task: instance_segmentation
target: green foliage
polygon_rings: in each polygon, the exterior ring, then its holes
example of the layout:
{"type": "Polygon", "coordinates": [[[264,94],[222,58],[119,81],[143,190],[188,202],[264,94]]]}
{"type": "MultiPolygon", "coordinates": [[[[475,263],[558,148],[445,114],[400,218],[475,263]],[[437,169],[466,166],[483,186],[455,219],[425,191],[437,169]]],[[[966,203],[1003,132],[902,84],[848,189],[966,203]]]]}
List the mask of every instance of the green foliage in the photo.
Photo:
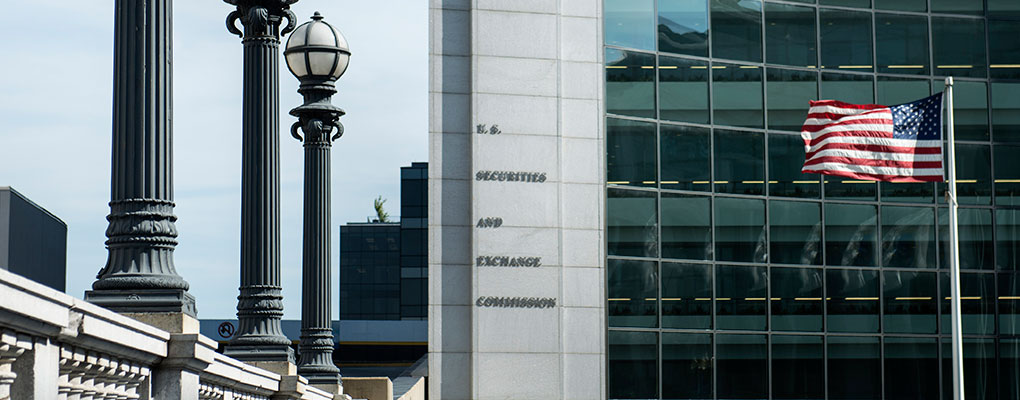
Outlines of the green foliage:
{"type": "Polygon", "coordinates": [[[376,213],[378,222],[389,222],[389,214],[385,211],[383,206],[387,200],[382,198],[381,194],[377,199],[374,200],[374,206],[376,213]]]}

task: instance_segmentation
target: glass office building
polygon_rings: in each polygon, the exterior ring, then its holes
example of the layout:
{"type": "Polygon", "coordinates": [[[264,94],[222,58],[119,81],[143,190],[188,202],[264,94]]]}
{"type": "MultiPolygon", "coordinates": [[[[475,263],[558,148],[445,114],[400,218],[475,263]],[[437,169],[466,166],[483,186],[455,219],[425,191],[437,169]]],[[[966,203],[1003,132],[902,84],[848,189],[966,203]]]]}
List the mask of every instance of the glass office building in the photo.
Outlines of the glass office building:
{"type": "Polygon", "coordinates": [[[880,183],[800,173],[805,153],[799,132],[811,99],[835,99],[856,103],[901,104],[942,91],[945,76],[954,76],[958,163],[961,279],[967,399],[1020,399],[1020,1],[1012,0],[604,0],[605,65],[607,350],[608,398],[625,399],[951,399],[949,339],[948,214],[942,183],[880,183]]]}

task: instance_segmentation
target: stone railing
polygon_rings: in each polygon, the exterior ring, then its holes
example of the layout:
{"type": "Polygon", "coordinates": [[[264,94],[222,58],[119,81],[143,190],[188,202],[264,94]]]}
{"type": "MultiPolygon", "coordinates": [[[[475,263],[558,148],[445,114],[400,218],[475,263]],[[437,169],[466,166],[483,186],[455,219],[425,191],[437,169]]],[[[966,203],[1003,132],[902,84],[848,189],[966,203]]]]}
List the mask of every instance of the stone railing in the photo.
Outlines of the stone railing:
{"type": "Polygon", "coordinates": [[[198,334],[182,334],[170,333],[48,288],[0,269],[0,399],[140,400],[197,400],[332,400],[350,397],[331,393],[309,386],[304,378],[295,375],[284,376],[240,362],[216,352],[216,342],[198,334]]]}

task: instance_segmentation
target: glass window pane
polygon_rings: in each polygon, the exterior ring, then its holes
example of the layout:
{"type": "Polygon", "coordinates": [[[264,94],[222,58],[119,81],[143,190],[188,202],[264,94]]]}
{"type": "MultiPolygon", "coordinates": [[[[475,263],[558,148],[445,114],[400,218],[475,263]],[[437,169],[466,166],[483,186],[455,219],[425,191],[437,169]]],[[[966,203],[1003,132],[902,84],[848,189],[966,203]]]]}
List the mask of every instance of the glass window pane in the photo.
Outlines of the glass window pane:
{"type": "Polygon", "coordinates": [[[821,269],[809,268],[792,268],[772,267],[771,272],[771,279],[772,289],[770,297],[772,321],[771,329],[775,331],[822,331],[822,290],[823,281],[821,269]]]}
{"type": "Polygon", "coordinates": [[[663,380],[662,399],[713,399],[712,380],[713,351],[710,334],[694,334],[662,333],[662,375],[669,378],[663,380]]]}
{"type": "Polygon", "coordinates": [[[706,191],[711,191],[710,136],[710,130],[706,128],[661,124],[660,129],[660,139],[662,188],[667,189],[706,191]]]}
{"type": "Polygon", "coordinates": [[[962,14],[981,15],[984,13],[983,0],[931,0],[931,12],[938,13],[962,14]]]}
{"type": "Polygon", "coordinates": [[[819,4],[824,5],[831,5],[848,7],[863,8],[871,8],[871,0],[819,0],[819,4]]]}
{"type": "Polygon", "coordinates": [[[879,331],[879,283],[878,272],[874,270],[844,269],[830,269],[826,271],[827,303],[827,330],[831,332],[856,332],[875,333],[879,331]]]}
{"type": "Polygon", "coordinates": [[[654,28],[655,20],[653,0],[604,0],[605,44],[610,45],[655,51],[655,35],[654,28]]]}
{"type": "Polygon", "coordinates": [[[662,324],[664,328],[707,329],[711,329],[711,301],[713,284],[710,264],[690,264],[662,262],[662,324]]]}
{"type": "Polygon", "coordinates": [[[654,56],[641,53],[624,51],[608,48],[605,55],[606,67],[606,109],[608,113],[641,117],[655,118],[655,74],[654,69],[655,61],[654,56]]]}
{"type": "Polygon", "coordinates": [[[661,56],[659,62],[660,118],[666,120],[700,123],[709,123],[708,96],[708,62],[661,56]]]}
{"type": "MultiPolygon", "coordinates": [[[[994,269],[994,264],[992,232],[992,210],[982,209],[960,208],[958,212],[959,250],[960,269],[994,269]]],[[[947,208],[940,208],[938,217],[940,226],[939,230],[941,251],[940,268],[949,268],[949,213],[947,208]]]]}
{"type": "Polygon", "coordinates": [[[748,335],[720,334],[716,336],[717,355],[717,399],[763,399],[768,398],[768,392],[767,367],[767,337],[763,335],[748,335]]]}
{"type": "Polygon", "coordinates": [[[781,264],[802,264],[821,265],[821,203],[809,202],[778,201],[774,200],[769,203],[770,245],[771,262],[781,264]]]}
{"type": "Polygon", "coordinates": [[[917,16],[875,13],[875,25],[878,66],[878,71],[883,73],[914,74],[926,75],[928,71],[929,60],[928,53],[928,22],[926,17],[917,16]]]}
{"type": "Polygon", "coordinates": [[[717,329],[750,330],[766,330],[766,316],[767,276],[765,267],[735,266],[716,266],[716,317],[717,329]]]}
{"type": "Polygon", "coordinates": [[[713,63],[713,123],[719,125],[726,125],[759,128],[763,128],[762,72],[760,67],[753,66],[713,63]]]}
{"type": "Polygon", "coordinates": [[[656,194],[652,192],[644,192],[615,189],[607,189],[607,220],[608,254],[612,255],[654,257],[658,256],[657,247],[656,194]]]}
{"type": "Polygon", "coordinates": [[[1000,335],[1020,335],[1020,275],[1016,274],[999,274],[999,280],[998,301],[999,323],[1000,335]]]}
{"type": "Polygon", "coordinates": [[[721,58],[757,62],[761,62],[761,2],[757,0],[711,0],[712,52],[713,58],[721,58]]]}
{"type": "Polygon", "coordinates": [[[766,39],[766,62],[770,63],[790,65],[813,68],[816,66],[816,33],[814,8],[808,7],[792,6],[766,2],[765,7],[766,39]]]}
{"type": "Polygon", "coordinates": [[[759,195],[764,193],[765,168],[764,163],[764,134],[757,132],[734,131],[715,129],[715,192],[759,195]]]}
{"type": "Polygon", "coordinates": [[[637,332],[609,331],[607,337],[609,397],[613,399],[645,399],[658,397],[657,334],[653,332],[637,332]]]}
{"type": "Polygon", "coordinates": [[[832,266],[877,266],[876,249],[877,214],[875,206],[863,205],[833,204],[825,204],[825,222],[826,264],[832,266]]]}
{"type": "Polygon", "coordinates": [[[768,183],[769,194],[773,196],[782,196],[812,198],[818,198],[820,191],[820,174],[806,174],[801,172],[805,157],[803,139],[798,135],[789,135],[769,133],[769,171],[770,175],[768,183]]]}
{"type": "Polygon", "coordinates": [[[608,264],[608,295],[609,301],[608,322],[609,326],[618,327],[657,327],[657,282],[656,263],[651,261],[641,261],[609,259],[608,264]]]}
{"type": "Polygon", "coordinates": [[[805,399],[821,399],[825,397],[824,378],[823,341],[821,336],[796,336],[774,335],[772,339],[772,398],[796,400],[805,399]]]}
{"type": "Polygon", "coordinates": [[[987,0],[989,16],[1002,17],[1020,17],[1020,2],[1016,2],[1015,0],[987,0]]]}
{"type": "Polygon", "coordinates": [[[1013,377],[1020,376],[1020,339],[1000,339],[999,351],[1001,375],[1004,378],[1000,380],[1000,398],[1004,399],[1015,399],[1020,398],[1020,380],[1014,379],[1006,379],[1006,377],[1013,377]]]}
{"type": "Polygon", "coordinates": [[[999,206],[1015,206],[1020,205],[1020,146],[1010,145],[997,145],[993,147],[995,154],[994,153],[995,166],[994,170],[995,176],[994,184],[995,190],[995,204],[999,206]]]}
{"type": "Polygon", "coordinates": [[[806,119],[810,100],[817,100],[817,74],[813,72],[767,68],[768,121],[768,129],[795,131],[800,131],[806,119]]]}
{"type": "Polygon", "coordinates": [[[1020,210],[998,209],[995,210],[996,226],[996,238],[997,268],[1001,270],[1020,270],[1020,210]]]}
{"type": "MultiPolygon", "coordinates": [[[[958,140],[989,141],[988,119],[988,95],[987,84],[983,82],[961,81],[955,81],[953,93],[954,101],[954,121],[955,127],[954,136],[958,140]]],[[[945,85],[943,80],[935,80],[933,92],[943,92],[945,85]]]]}
{"type": "Polygon", "coordinates": [[[825,198],[831,200],[874,200],[876,197],[878,182],[867,180],[860,180],[827,175],[824,176],[825,198]]]}
{"type": "MultiPolygon", "coordinates": [[[[990,335],[995,333],[995,278],[993,274],[961,273],[960,280],[962,319],[962,328],[965,335],[973,334],[990,335]]],[[[940,284],[941,324],[940,328],[943,333],[951,333],[951,302],[950,277],[948,273],[942,271],[940,278],[940,284]]]]}
{"type": "Polygon", "coordinates": [[[881,193],[882,201],[889,202],[920,203],[932,204],[934,198],[935,186],[934,182],[921,182],[917,183],[907,182],[880,182],[879,184],[881,193]]]}
{"type": "Polygon", "coordinates": [[[883,271],[883,300],[885,313],[884,320],[884,332],[889,333],[936,333],[936,277],[934,272],[891,271],[883,271]]]}
{"type": "MultiPolygon", "coordinates": [[[[996,400],[998,383],[996,361],[996,351],[994,339],[963,338],[963,347],[964,394],[966,399],[996,400]]],[[[952,398],[952,349],[951,338],[942,338],[942,390],[945,397],[952,398]]],[[[1016,383],[1016,378],[1007,378],[1016,383]]]]}
{"type": "Polygon", "coordinates": [[[874,8],[882,10],[905,11],[914,11],[923,12],[927,10],[926,0],[875,0],[874,8]]]}
{"type": "MultiPolygon", "coordinates": [[[[988,20],[989,28],[989,42],[990,74],[992,78],[1020,79],[1020,40],[1015,39],[1020,37],[1020,22],[1013,20],[988,20]]],[[[1017,8],[1020,9],[1020,3],[1017,3],[1017,8]]]]}
{"type": "Polygon", "coordinates": [[[871,13],[840,10],[820,9],[821,60],[823,68],[868,72],[873,71],[872,56],[872,25],[871,13]]]}
{"type": "Polygon", "coordinates": [[[831,336],[827,338],[828,380],[828,394],[830,399],[847,400],[881,399],[881,351],[878,337],[851,337],[831,336]]]}
{"type": "Polygon", "coordinates": [[[655,123],[650,123],[611,118],[607,118],[606,122],[607,126],[607,184],[614,185],[649,186],[654,187],[656,183],[655,159],[656,145],[655,123]]]}
{"type": "Polygon", "coordinates": [[[710,218],[711,214],[710,207],[711,198],[707,196],[697,196],[669,193],[662,193],[661,197],[662,219],[662,257],[667,258],[706,260],[711,260],[712,254],[710,218]]]}
{"type": "Polygon", "coordinates": [[[766,262],[767,257],[764,200],[715,197],[716,255],[716,259],[722,261],[759,262],[766,262]]]}
{"type": "Polygon", "coordinates": [[[859,104],[871,104],[875,102],[874,98],[873,79],[871,75],[865,75],[830,73],[822,73],[822,78],[820,86],[820,99],[825,99],[838,100],[850,103],[859,104]]]}
{"type": "Polygon", "coordinates": [[[935,382],[939,382],[939,364],[937,360],[937,343],[935,339],[923,338],[885,338],[884,362],[885,386],[885,399],[892,400],[901,400],[935,399],[939,398],[939,387],[935,382]]]}
{"type": "Polygon", "coordinates": [[[708,13],[706,0],[659,0],[658,9],[658,27],[659,51],[708,57],[708,13]]]}
{"type": "Polygon", "coordinates": [[[933,40],[935,75],[951,76],[986,77],[986,58],[984,42],[985,34],[984,20],[940,17],[932,17],[933,40]]]}
{"type": "MultiPolygon", "coordinates": [[[[956,148],[957,168],[957,196],[959,204],[973,204],[986,205],[991,204],[992,188],[990,150],[989,146],[968,144],[957,144],[956,148]]],[[[946,204],[945,194],[947,190],[947,184],[939,182],[938,187],[938,200],[940,204],[946,204]]]]}
{"type": "Polygon", "coordinates": [[[994,133],[994,140],[997,142],[1013,143],[1020,142],[1020,83],[1006,83],[994,82],[991,84],[992,106],[992,118],[994,133]]]}
{"type": "Polygon", "coordinates": [[[928,80],[905,78],[887,77],[879,76],[877,83],[877,100],[879,104],[888,105],[895,105],[907,103],[930,96],[930,86],[928,80]]]}
{"type": "Polygon", "coordinates": [[[906,268],[936,268],[935,220],[934,209],[929,207],[908,207],[882,206],[881,210],[882,214],[882,263],[883,267],[906,268]]]}

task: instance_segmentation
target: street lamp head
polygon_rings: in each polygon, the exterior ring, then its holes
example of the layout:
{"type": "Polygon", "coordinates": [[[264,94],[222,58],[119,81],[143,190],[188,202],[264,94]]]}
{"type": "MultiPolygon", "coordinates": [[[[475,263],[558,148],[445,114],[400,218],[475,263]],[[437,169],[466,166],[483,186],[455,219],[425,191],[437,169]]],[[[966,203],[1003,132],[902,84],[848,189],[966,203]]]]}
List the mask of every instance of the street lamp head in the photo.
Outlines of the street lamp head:
{"type": "Polygon", "coordinates": [[[344,74],[348,66],[351,53],[347,41],[341,33],[331,25],[325,22],[319,12],[315,12],[310,21],[297,27],[288,39],[284,53],[287,65],[292,73],[300,80],[334,81],[344,74]]]}

